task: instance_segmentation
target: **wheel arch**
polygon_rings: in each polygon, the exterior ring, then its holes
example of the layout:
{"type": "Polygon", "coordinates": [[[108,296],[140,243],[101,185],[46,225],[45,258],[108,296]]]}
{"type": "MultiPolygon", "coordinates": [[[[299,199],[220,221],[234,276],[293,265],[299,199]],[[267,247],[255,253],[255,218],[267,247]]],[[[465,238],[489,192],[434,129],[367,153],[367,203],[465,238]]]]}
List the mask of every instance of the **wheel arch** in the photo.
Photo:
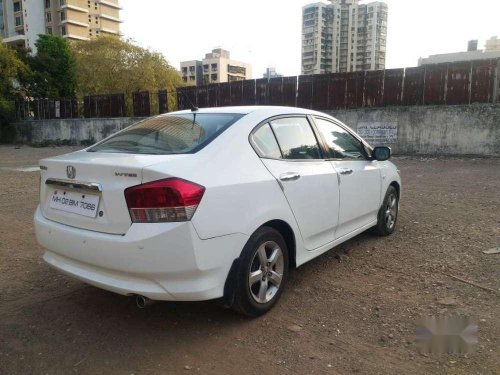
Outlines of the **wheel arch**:
{"type": "Polygon", "coordinates": [[[400,184],[396,181],[392,181],[389,185],[390,186],[392,186],[396,189],[398,196],[399,199],[401,195],[401,188],[400,184]]]}
{"type": "Polygon", "coordinates": [[[290,268],[296,268],[296,240],[294,232],[291,226],[286,222],[282,220],[272,220],[265,223],[260,227],[270,227],[278,231],[282,236],[285,241],[288,250],[289,262],[290,268]]]}
{"type": "MultiPolygon", "coordinates": [[[[289,268],[296,268],[296,236],[291,226],[286,221],[278,219],[274,219],[266,222],[257,228],[255,230],[252,235],[259,229],[263,227],[269,227],[278,231],[282,236],[287,246],[289,261],[289,268]]],[[[240,256],[233,261],[233,262],[225,282],[223,297],[223,303],[226,308],[228,308],[232,306],[234,302],[234,297],[237,271],[240,263],[240,256]]]]}

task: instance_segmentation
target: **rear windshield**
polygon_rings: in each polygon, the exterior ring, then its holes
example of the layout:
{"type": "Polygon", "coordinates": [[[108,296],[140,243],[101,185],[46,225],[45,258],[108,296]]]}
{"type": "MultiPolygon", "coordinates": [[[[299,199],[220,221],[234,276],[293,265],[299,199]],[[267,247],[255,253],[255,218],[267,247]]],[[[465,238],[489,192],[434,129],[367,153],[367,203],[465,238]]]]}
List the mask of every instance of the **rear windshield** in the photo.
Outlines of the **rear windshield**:
{"type": "Polygon", "coordinates": [[[241,118],[243,114],[210,114],[188,113],[190,114],[169,115],[151,118],[138,123],[95,145],[87,151],[92,152],[125,153],[144,154],[180,154],[196,152],[208,144],[231,125],[241,118]]]}

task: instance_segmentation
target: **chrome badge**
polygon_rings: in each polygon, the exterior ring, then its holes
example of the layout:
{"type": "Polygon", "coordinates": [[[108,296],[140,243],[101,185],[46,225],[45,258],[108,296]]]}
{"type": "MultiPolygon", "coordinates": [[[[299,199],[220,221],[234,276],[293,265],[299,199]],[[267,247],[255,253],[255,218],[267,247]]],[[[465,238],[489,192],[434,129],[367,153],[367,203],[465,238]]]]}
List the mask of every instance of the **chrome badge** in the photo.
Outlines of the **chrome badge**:
{"type": "Polygon", "coordinates": [[[67,177],[71,179],[74,179],[76,176],[76,168],[74,166],[68,165],[66,168],[67,177]]]}

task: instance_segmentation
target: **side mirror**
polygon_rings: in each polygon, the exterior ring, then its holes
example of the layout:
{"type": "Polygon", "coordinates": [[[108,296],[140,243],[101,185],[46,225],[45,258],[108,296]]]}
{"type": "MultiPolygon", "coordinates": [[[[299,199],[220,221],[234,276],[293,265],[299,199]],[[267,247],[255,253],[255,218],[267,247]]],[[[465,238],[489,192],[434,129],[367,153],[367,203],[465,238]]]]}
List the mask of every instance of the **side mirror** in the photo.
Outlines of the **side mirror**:
{"type": "Polygon", "coordinates": [[[389,159],[390,159],[391,155],[392,152],[390,147],[381,146],[379,147],[375,147],[372,152],[372,159],[374,160],[381,161],[385,161],[389,159]]]}

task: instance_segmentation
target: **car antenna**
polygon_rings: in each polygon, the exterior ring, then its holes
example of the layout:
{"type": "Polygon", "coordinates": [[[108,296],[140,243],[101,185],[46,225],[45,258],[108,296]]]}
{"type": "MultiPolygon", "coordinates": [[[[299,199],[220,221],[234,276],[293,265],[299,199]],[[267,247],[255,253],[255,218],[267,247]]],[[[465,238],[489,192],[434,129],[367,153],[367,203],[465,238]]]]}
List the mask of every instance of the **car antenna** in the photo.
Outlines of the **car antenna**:
{"type": "Polygon", "coordinates": [[[181,89],[180,91],[183,95],[188,101],[190,105],[190,108],[192,112],[195,112],[199,110],[199,108],[195,106],[188,96],[185,91],[181,89]]]}

